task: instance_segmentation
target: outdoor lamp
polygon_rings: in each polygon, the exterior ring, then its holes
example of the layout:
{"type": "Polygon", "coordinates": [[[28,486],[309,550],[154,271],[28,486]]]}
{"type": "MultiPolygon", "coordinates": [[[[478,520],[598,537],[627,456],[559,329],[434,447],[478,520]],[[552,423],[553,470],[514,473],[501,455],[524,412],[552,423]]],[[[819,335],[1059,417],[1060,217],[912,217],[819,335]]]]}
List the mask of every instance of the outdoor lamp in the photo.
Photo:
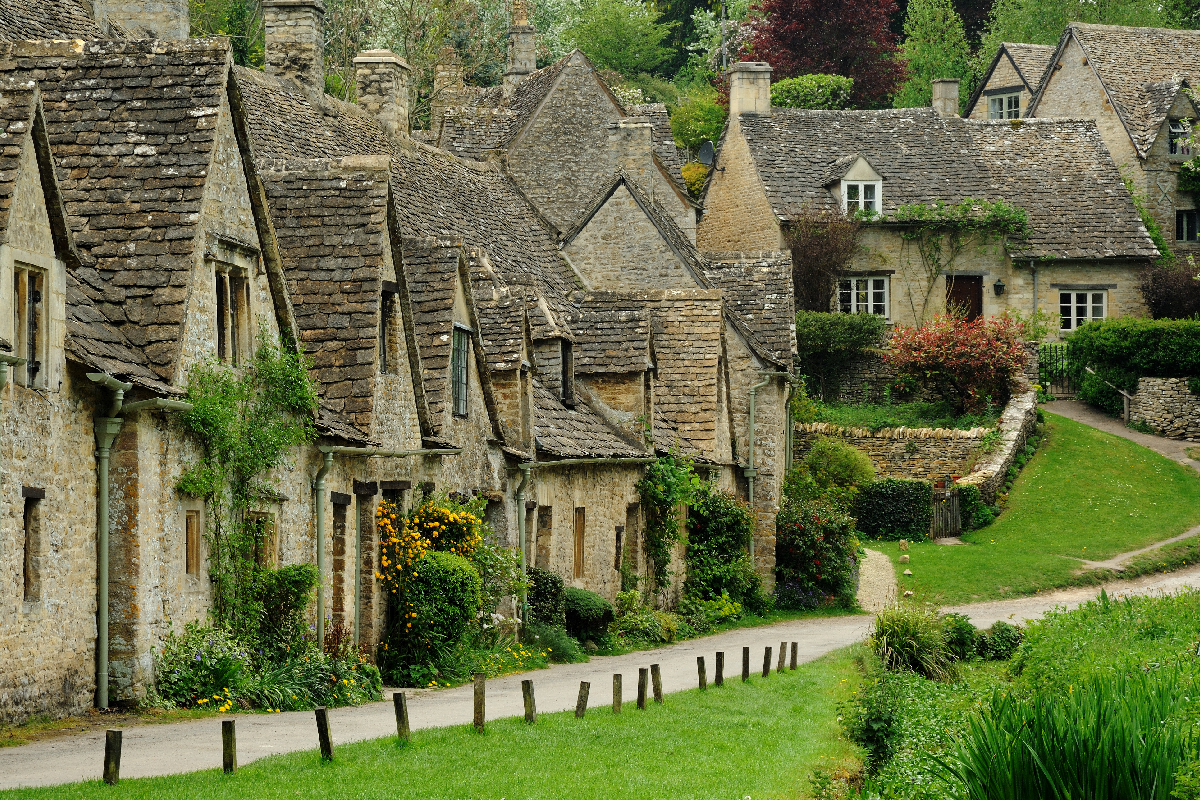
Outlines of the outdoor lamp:
{"type": "Polygon", "coordinates": [[[998,279],[993,285],[994,291],[996,296],[1000,296],[1004,294],[1006,286],[1002,279],[998,279]]]}

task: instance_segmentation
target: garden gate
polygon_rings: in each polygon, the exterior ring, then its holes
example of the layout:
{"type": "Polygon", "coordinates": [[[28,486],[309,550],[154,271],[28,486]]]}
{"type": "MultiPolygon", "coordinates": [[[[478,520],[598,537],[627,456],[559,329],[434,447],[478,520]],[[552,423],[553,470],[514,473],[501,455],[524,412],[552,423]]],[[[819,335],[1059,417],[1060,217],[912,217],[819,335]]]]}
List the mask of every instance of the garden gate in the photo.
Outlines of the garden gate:
{"type": "Polygon", "coordinates": [[[1071,369],[1070,343],[1041,343],[1039,350],[1039,381],[1045,393],[1058,397],[1074,397],[1077,390],[1071,369]]]}
{"type": "Polygon", "coordinates": [[[933,513],[930,533],[930,537],[934,539],[958,536],[961,532],[961,523],[959,503],[959,496],[957,488],[944,489],[935,487],[933,494],[933,513]]]}

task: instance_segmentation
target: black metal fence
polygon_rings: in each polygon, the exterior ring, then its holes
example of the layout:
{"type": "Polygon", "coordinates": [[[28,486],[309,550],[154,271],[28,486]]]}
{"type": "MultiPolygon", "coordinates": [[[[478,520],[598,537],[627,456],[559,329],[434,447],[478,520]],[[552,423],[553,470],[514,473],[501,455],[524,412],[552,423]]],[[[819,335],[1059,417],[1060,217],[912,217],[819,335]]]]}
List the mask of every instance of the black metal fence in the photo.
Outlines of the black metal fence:
{"type": "Polygon", "coordinates": [[[1070,343],[1042,343],[1039,349],[1039,381],[1045,393],[1060,397],[1074,397],[1077,387],[1073,376],[1070,343]]]}

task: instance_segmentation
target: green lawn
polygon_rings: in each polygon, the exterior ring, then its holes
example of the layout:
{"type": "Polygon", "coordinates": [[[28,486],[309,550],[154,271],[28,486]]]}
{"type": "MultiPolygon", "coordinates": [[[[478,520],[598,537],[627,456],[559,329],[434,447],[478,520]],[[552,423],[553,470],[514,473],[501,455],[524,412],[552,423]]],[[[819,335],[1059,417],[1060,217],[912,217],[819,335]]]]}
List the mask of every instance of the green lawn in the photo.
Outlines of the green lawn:
{"type": "Polygon", "coordinates": [[[858,677],[848,650],[842,650],[782,675],[756,676],[745,686],[737,675],[723,687],[669,694],[663,707],[651,703],[644,713],[628,702],[618,717],[606,706],[591,708],[583,720],[574,719],[573,712],[540,715],[535,727],[516,719],[489,721],[485,735],[477,735],[467,726],[415,731],[412,744],[404,747],[392,738],[336,747],[333,763],[322,763],[316,751],[269,757],[246,765],[229,777],[215,770],[163,778],[124,780],[115,789],[98,782],[16,791],[3,795],[16,798],[283,798],[327,796],[366,798],[559,798],[611,800],[622,798],[807,798],[813,768],[853,762],[856,749],[841,737],[836,704],[848,699],[858,677]]]}
{"type": "Polygon", "coordinates": [[[1113,436],[1047,412],[1048,439],[1018,476],[1001,517],[991,526],[962,536],[969,545],[953,547],[925,543],[910,545],[911,564],[899,565],[896,543],[867,542],[867,546],[887,553],[896,565],[900,586],[928,599],[949,604],[1025,595],[1074,582],[1080,559],[1100,561],[1175,536],[1200,523],[1200,476],[1193,470],[1124,439],[1113,436]],[[912,570],[913,576],[900,575],[906,567],[912,570]]]}

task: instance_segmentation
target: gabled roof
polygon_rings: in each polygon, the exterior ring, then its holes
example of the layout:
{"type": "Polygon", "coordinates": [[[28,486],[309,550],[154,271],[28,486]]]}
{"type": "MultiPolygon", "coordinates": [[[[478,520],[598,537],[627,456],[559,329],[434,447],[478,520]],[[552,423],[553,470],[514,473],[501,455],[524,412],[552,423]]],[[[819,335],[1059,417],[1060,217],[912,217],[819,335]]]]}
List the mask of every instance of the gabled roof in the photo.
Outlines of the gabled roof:
{"type": "Polygon", "coordinates": [[[630,117],[647,117],[652,124],[652,138],[655,154],[663,166],[677,183],[684,185],[681,169],[683,163],[673,137],[667,109],[664,103],[631,105],[626,109],[630,117]]]}
{"type": "Polygon", "coordinates": [[[796,350],[794,300],[791,254],[784,252],[705,252],[705,274],[711,285],[722,290],[726,303],[753,334],[755,341],[770,353],[776,362],[786,364],[796,350]]]}
{"type": "Polygon", "coordinates": [[[577,402],[570,409],[534,378],[533,385],[535,413],[534,418],[534,438],[539,457],[552,456],[563,458],[594,458],[645,457],[646,453],[633,447],[623,440],[605,420],[585,403],[577,402]]]}
{"type": "Polygon", "coordinates": [[[863,161],[879,174],[870,160],[858,153],[853,153],[834,159],[820,179],[820,185],[828,188],[841,181],[858,161],[863,161]]]}
{"type": "Polygon", "coordinates": [[[570,320],[577,333],[573,353],[574,369],[577,374],[592,374],[642,372],[651,366],[650,331],[650,314],[645,302],[631,297],[628,292],[590,292],[576,297],[578,309],[570,320]]]}
{"type": "Polygon", "coordinates": [[[0,39],[9,41],[28,40],[103,39],[106,35],[77,0],[0,0],[0,39]]]}
{"type": "Polygon", "coordinates": [[[1055,52],[1055,46],[1006,42],[1001,44],[987,69],[986,69],[967,103],[965,116],[970,116],[1001,60],[1008,58],[1028,92],[1035,93],[1055,52]]]}
{"type": "Polygon", "coordinates": [[[787,221],[806,204],[833,209],[837,201],[823,182],[833,163],[850,154],[865,155],[886,179],[881,206],[885,225],[901,205],[961,202],[968,198],[1005,201],[1026,209],[1030,218],[1030,234],[1026,242],[1009,242],[1010,251],[1043,258],[1148,258],[1156,254],[1093,120],[1023,120],[981,121],[939,116],[931,109],[871,111],[816,111],[774,108],[771,115],[742,115],[740,124],[769,201],[779,221],[787,221]]]}
{"type": "MultiPolygon", "coordinates": [[[[1075,39],[1086,54],[1088,64],[1097,77],[1140,157],[1145,158],[1154,142],[1171,106],[1183,85],[1200,86],[1200,31],[1071,23],[1064,32],[1047,73],[1060,58],[1071,38],[1075,39]]],[[[1036,115],[1038,105],[1050,82],[1044,79],[1030,104],[1030,115],[1036,115]]]]}

